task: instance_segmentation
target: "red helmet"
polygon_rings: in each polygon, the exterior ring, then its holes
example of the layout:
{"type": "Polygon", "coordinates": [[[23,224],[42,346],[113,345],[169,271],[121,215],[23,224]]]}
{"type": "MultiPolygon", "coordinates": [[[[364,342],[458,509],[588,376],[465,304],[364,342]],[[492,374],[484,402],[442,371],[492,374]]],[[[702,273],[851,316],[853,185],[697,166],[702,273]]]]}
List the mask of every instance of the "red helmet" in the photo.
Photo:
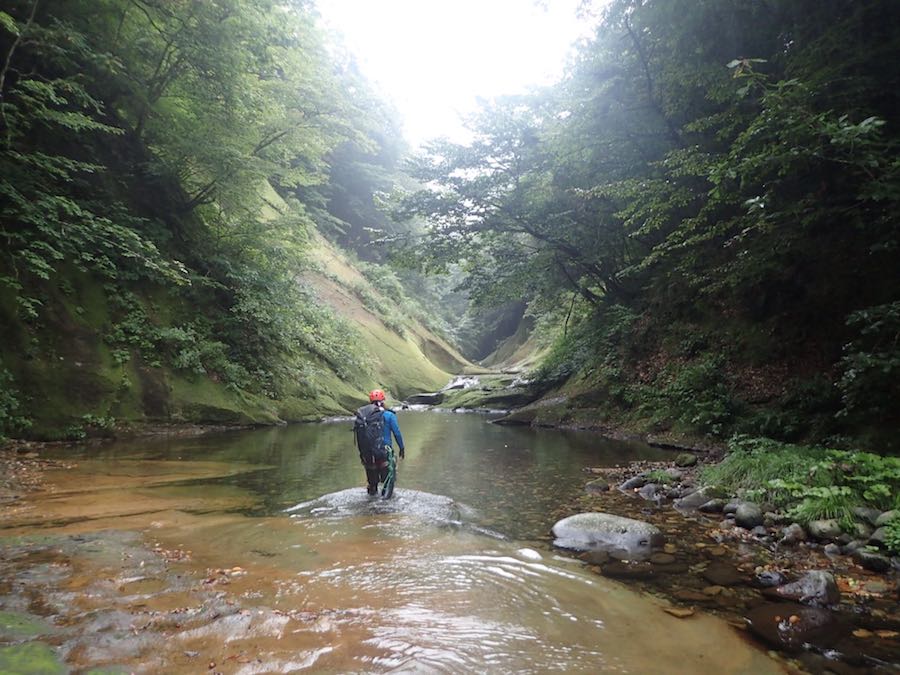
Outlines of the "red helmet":
{"type": "Polygon", "coordinates": [[[385,395],[384,390],[376,389],[370,392],[369,397],[370,402],[385,401],[385,395]]]}

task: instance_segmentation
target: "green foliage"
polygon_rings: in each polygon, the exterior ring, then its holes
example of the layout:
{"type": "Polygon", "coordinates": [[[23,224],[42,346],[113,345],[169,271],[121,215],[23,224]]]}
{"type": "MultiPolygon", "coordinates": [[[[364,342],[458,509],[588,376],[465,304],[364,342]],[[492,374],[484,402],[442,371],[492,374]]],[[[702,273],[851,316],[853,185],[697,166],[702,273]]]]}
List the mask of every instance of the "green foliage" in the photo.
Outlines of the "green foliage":
{"type": "Polygon", "coordinates": [[[897,517],[890,520],[885,526],[885,545],[890,552],[896,555],[900,554],[900,517],[897,517]]]}
{"type": "Polygon", "coordinates": [[[848,325],[856,331],[856,337],[845,345],[841,364],[843,371],[839,384],[844,404],[842,415],[861,418],[868,421],[897,417],[896,401],[900,400],[900,301],[855,311],[847,320],[848,325]]]}
{"type": "Polygon", "coordinates": [[[6,438],[7,434],[20,432],[28,428],[31,424],[30,420],[18,413],[21,407],[21,403],[14,385],[13,377],[0,362],[0,441],[6,438]]]}
{"type": "Polygon", "coordinates": [[[473,302],[493,307],[513,297],[528,302],[535,315],[553,317],[555,329],[566,323],[557,310],[573,293],[601,320],[613,305],[642,317],[611,349],[599,348],[592,331],[571,330],[549,353],[540,374],[552,386],[603,371],[602,385],[615,382],[619,406],[640,405],[651,418],[719,435],[754,427],[789,438],[821,437],[843,431],[860,435],[865,424],[896,430],[896,330],[886,325],[900,291],[896,267],[900,214],[899,132],[895,125],[900,78],[890,66],[900,54],[896,32],[871,28],[900,20],[900,7],[876,2],[842,3],[650,2],[616,0],[605,5],[595,34],[580,46],[563,81],[546,92],[492,101],[470,120],[474,140],[466,145],[435,143],[411,163],[411,172],[426,187],[404,196],[396,212],[429,220],[425,238],[412,248],[422,268],[442,270],[455,263],[470,271],[466,286],[473,302]],[[829,424],[835,410],[833,395],[809,401],[778,399],[777,386],[739,392],[748,382],[716,371],[790,363],[789,379],[834,378],[837,355],[848,340],[842,385],[848,415],[829,424]],[[679,331],[686,324],[706,331],[695,340],[679,331]],[[742,394],[761,402],[756,412],[738,402],[742,394]],[[709,337],[728,330],[732,345],[709,337]],[[806,420],[809,408],[815,408],[816,422],[806,420]]]}
{"type": "MultiPolygon", "coordinates": [[[[0,202],[0,237],[5,242],[0,264],[0,288],[16,305],[27,331],[67,330],[70,318],[81,329],[101,330],[116,364],[164,367],[189,378],[208,378],[232,389],[277,398],[308,395],[319,370],[330,370],[347,381],[367,376],[357,332],[322,305],[300,280],[309,229],[327,218],[326,205],[335,199],[369,203],[356,209],[352,223],[375,222],[374,193],[390,189],[401,143],[390,111],[353,67],[349,56],[327,48],[312,5],[268,0],[171,3],[120,1],[51,3],[15,0],[0,14],[0,202]],[[87,285],[102,286],[109,313],[107,326],[94,325],[68,280],[83,273],[87,285]]],[[[72,438],[97,424],[83,421],[66,430],[72,438]]],[[[18,400],[10,389],[1,409],[11,411],[18,400]]],[[[37,362],[48,357],[41,345],[28,353],[37,362]]],[[[398,319],[391,317],[391,329],[403,331],[398,319]]]]}
{"type": "Polygon", "coordinates": [[[725,488],[731,492],[769,501],[778,506],[787,507],[789,515],[801,522],[833,517],[849,528],[853,519],[852,509],[860,505],[888,511],[900,507],[900,458],[865,453],[780,443],[771,439],[736,436],[729,442],[729,452],[720,464],[704,469],[701,475],[704,482],[725,488]]]}
{"type": "Polygon", "coordinates": [[[666,485],[672,483],[674,480],[672,476],[664,470],[658,469],[647,472],[644,476],[648,482],[653,483],[666,485]]]}
{"type": "Polygon", "coordinates": [[[656,379],[665,384],[659,390],[647,392],[642,404],[646,411],[659,417],[670,416],[677,422],[702,433],[721,437],[730,427],[735,415],[735,407],[722,358],[707,355],[691,363],[676,363],[668,365],[656,379]]]}

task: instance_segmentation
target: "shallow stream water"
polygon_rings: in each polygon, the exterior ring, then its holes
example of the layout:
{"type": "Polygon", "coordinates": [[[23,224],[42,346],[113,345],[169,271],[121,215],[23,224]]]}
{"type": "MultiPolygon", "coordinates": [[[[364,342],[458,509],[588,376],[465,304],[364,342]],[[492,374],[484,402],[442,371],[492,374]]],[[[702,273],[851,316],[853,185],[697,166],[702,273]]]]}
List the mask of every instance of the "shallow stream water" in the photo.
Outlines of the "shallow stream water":
{"type": "Polygon", "coordinates": [[[386,501],[369,499],[347,421],[169,440],[158,439],[65,450],[72,467],[49,472],[48,488],[3,513],[0,533],[0,672],[11,663],[44,663],[47,669],[22,672],[216,672],[227,673],[466,672],[781,673],[780,665],[723,620],[702,613],[680,620],[664,612],[665,603],[583,570],[582,563],[552,551],[546,537],[561,508],[584,490],[584,467],[663,457],[665,452],[644,445],[608,441],[591,434],[496,426],[477,415],[404,412],[399,415],[408,457],[399,465],[396,498],[386,501]]]}

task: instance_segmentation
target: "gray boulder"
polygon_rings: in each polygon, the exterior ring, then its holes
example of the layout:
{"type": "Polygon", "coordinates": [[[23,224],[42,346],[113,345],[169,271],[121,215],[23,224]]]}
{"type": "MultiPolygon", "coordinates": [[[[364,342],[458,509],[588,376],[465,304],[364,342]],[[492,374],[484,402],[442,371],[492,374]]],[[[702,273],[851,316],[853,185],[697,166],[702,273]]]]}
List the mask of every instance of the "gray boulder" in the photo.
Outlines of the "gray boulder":
{"type": "Polygon", "coordinates": [[[735,521],[737,525],[745,529],[752,529],[763,524],[763,513],[760,507],[753,503],[746,502],[739,504],[735,512],[735,521]]]}
{"type": "Polygon", "coordinates": [[[642,475],[637,475],[623,482],[618,488],[625,491],[643,487],[647,483],[647,479],[642,475]]]}
{"type": "Polygon", "coordinates": [[[583,551],[604,551],[619,559],[642,560],[649,558],[655,548],[662,545],[664,538],[658,528],[646,522],[599,512],[589,512],[574,515],[559,521],[553,526],[554,545],[561,548],[583,551]]]}
{"type": "Polygon", "coordinates": [[[675,500],[674,505],[675,508],[682,511],[691,511],[695,510],[712,499],[713,495],[713,491],[709,488],[703,487],[692,492],[679,499],[675,500]]]}
{"type": "Polygon", "coordinates": [[[866,569],[877,572],[887,572],[891,567],[891,561],[887,556],[871,551],[865,548],[858,548],[853,552],[852,556],[855,562],[866,569]]]}
{"type": "Polygon", "coordinates": [[[887,534],[886,527],[880,527],[872,533],[868,540],[870,544],[875,545],[881,548],[886,548],[886,538],[887,534]]]}
{"type": "Polygon", "coordinates": [[[857,519],[874,526],[882,512],[880,510],[866,507],[853,507],[852,512],[857,519]]]}
{"type": "Polygon", "coordinates": [[[879,515],[873,524],[876,528],[880,528],[887,524],[887,523],[895,518],[900,517],[900,511],[894,510],[890,510],[892,511],[887,511],[879,515]]]}
{"type": "Polygon", "coordinates": [[[721,513],[725,504],[724,500],[716,498],[718,499],[712,499],[704,503],[698,507],[698,510],[704,513],[721,513]]]}
{"type": "Polygon", "coordinates": [[[854,522],[849,533],[853,539],[868,539],[873,534],[874,528],[867,523],[861,522],[854,522]]]}
{"type": "Polygon", "coordinates": [[[835,605],[840,602],[840,592],[831,573],[820,570],[812,570],[796,581],[772,589],[770,594],[780,598],[798,601],[807,605],[820,606],[835,605]]]}
{"type": "Polygon", "coordinates": [[[822,541],[832,541],[837,539],[841,536],[842,532],[839,522],[834,519],[823,519],[821,520],[815,520],[808,523],[807,528],[811,536],[816,539],[822,541]]]}
{"type": "Polygon", "coordinates": [[[793,523],[782,530],[782,537],[779,543],[786,545],[793,545],[806,540],[807,536],[806,532],[801,525],[797,523],[793,523]]]}

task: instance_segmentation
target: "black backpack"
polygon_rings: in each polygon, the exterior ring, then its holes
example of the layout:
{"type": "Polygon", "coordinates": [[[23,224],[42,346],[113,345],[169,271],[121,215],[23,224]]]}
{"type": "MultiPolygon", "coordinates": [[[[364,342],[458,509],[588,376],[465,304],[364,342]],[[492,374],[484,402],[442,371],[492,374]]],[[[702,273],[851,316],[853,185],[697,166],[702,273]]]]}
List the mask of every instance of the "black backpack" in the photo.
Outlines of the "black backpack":
{"type": "Polygon", "coordinates": [[[367,465],[373,465],[387,459],[387,452],[384,446],[384,427],[383,408],[373,404],[369,404],[358,409],[354,423],[354,431],[361,461],[367,465]]]}

